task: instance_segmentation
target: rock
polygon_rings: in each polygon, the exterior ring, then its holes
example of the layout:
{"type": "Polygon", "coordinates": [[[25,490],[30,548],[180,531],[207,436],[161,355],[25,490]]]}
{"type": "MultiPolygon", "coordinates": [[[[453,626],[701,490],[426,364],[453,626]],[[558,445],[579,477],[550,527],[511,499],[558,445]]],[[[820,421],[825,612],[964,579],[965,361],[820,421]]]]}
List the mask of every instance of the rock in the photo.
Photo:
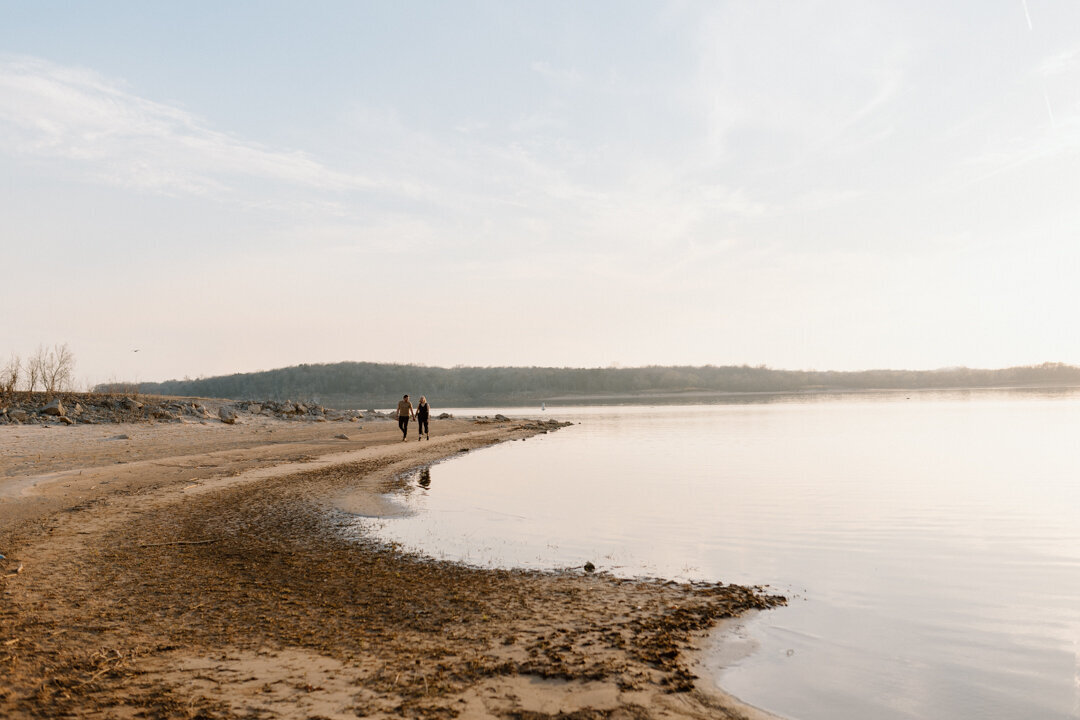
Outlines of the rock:
{"type": "Polygon", "coordinates": [[[249,403],[247,408],[248,412],[255,414],[261,413],[262,409],[262,405],[258,403],[249,403]]]}
{"type": "Polygon", "coordinates": [[[337,439],[346,440],[350,440],[349,436],[343,433],[333,436],[337,439]]]}
{"type": "Polygon", "coordinates": [[[84,408],[80,403],[76,402],[73,408],[68,415],[73,415],[78,416],[84,412],[84,408]]]}
{"type": "Polygon", "coordinates": [[[56,418],[61,422],[69,426],[75,424],[75,421],[68,417],[63,415],[56,418]]]}
{"type": "Polygon", "coordinates": [[[7,414],[9,418],[18,422],[25,422],[29,416],[26,411],[18,408],[10,408],[7,414]]]}
{"type": "Polygon", "coordinates": [[[59,399],[55,399],[39,410],[39,414],[54,416],[61,416],[65,415],[65,411],[61,402],[59,399]]]}
{"type": "Polygon", "coordinates": [[[126,434],[120,434],[114,436],[108,439],[115,440],[128,440],[130,439],[128,435],[126,434]]]}
{"type": "Polygon", "coordinates": [[[588,573],[591,573],[595,571],[595,565],[590,562],[586,562],[583,567],[584,571],[588,573]]]}
{"type": "Polygon", "coordinates": [[[496,414],[493,418],[497,421],[507,421],[510,419],[509,418],[501,414],[496,414]]]}
{"type": "Polygon", "coordinates": [[[126,398],[121,401],[121,405],[123,409],[134,412],[134,411],[141,410],[143,406],[143,403],[137,401],[130,397],[126,398]]]}
{"type": "Polygon", "coordinates": [[[436,419],[450,419],[454,416],[448,413],[444,412],[439,415],[438,415],[436,419]]]}
{"type": "Polygon", "coordinates": [[[237,412],[230,407],[224,406],[219,409],[219,417],[222,422],[226,424],[234,424],[237,422],[238,416],[237,412]]]}

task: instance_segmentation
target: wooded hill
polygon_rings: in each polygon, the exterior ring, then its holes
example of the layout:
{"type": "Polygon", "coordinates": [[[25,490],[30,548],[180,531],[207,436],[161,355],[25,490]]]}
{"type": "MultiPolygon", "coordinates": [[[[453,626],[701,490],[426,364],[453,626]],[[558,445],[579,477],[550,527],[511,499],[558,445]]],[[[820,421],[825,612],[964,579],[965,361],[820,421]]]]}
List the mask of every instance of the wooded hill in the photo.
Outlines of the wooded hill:
{"type": "MultiPolygon", "coordinates": [[[[391,408],[403,394],[425,395],[438,407],[585,402],[684,401],[727,393],[761,393],[1007,387],[1053,387],[1080,386],[1080,367],[1056,363],[993,370],[956,368],[927,371],[873,370],[852,372],[775,370],[762,366],[645,367],[635,368],[440,367],[352,362],[308,364],[272,370],[215,377],[138,384],[141,393],[238,399],[312,400],[332,408],[391,408]]],[[[97,387],[99,391],[110,391],[110,385],[97,387]]]]}

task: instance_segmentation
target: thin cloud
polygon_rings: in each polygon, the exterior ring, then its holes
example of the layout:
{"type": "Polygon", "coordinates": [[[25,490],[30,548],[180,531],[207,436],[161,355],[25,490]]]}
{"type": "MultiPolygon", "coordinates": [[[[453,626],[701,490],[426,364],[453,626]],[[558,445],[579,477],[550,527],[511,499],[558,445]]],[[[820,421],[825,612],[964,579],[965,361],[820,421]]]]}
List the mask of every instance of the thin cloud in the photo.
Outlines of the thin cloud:
{"type": "Polygon", "coordinates": [[[11,57],[0,60],[0,153],[73,161],[87,176],[114,185],[162,193],[206,194],[233,191],[238,178],[262,180],[332,191],[360,190],[377,188],[380,184],[362,176],[332,170],[304,153],[271,148],[210,128],[204,120],[185,110],[142,98],[128,91],[121,84],[88,70],[57,65],[37,58],[11,57]]]}
{"type": "Polygon", "coordinates": [[[1076,67],[1078,60],[1080,60],[1080,48],[1074,48],[1069,50],[1061,52],[1046,58],[1037,68],[1037,73],[1044,77],[1056,76],[1076,67]]]}
{"type": "Polygon", "coordinates": [[[1045,96],[1050,121],[1049,125],[1041,131],[1019,136],[998,144],[991,149],[960,164],[945,186],[950,187],[963,187],[969,184],[984,181],[1010,171],[1039,162],[1052,162],[1075,156],[1080,150],[1080,115],[1074,114],[1062,119],[1055,116],[1045,96]]]}
{"type": "Polygon", "coordinates": [[[576,69],[558,68],[545,61],[534,61],[530,66],[532,71],[551,83],[562,86],[570,86],[574,87],[579,86],[584,83],[584,77],[576,69]]]}

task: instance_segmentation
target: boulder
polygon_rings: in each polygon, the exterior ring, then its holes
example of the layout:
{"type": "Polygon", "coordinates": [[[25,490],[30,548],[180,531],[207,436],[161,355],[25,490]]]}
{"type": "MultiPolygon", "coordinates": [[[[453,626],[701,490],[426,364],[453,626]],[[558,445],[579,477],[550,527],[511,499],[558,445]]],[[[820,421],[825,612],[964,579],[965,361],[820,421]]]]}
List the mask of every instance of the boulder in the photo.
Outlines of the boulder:
{"type": "Polygon", "coordinates": [[[57,420],[67,425],[71,425],[75,424],[75,421],[68,417],[62,415],[57,418],[57,420]]]}
{"type": "Polygon", "coordinates": [[[234,424],[237,422],[238,416],[237,412],[231,407],[224,406],[219,409],[219,417],[222,422],[226,424],[234,424]]]}
{"type": "Polygon", "coordinates": [[[258,403],[249,403],[247,408],[248,412],[255,414],[261,413],[262,409],[262,405],[258,403]]]}
{"type": "Polygon", "coordinates": [[[55,399],[39,410],[39,414],[54,416],[65,416],[65,411],[60,399],[55,399]]]}
{"type": "Polygon", "coordinates": [[[509,418],[501,414],[496,414],[493,418],[497,421],[507,421],[510,419],[509,418]]]}
{"type": "Polygon", "coordinates": [[[444,412],[439,415],[438,415],[436,419],[450,419],[454,416],[448,413],[444,412]]]}
{"type": "Polygon", "coordinates": [[[143,405],[142,403],[135,400],[132,398],[128,397],[121,400],[121,405],[123,409],[134,412],[142,409],[143,405]]]}
{"type": "Polygon", "coordinates": [[[70,411],[69,415],[79,415],[84,412],[84,408],[80,403],[76,402],[72,410],[70,411]]]}
{"type": "Polygon", "coordinates": [[[7,414],[9,418],[18,422],[26,422],[29,416],[26,411],[18,408],[10,408],[7,414]]]}
{"type": "Polygon", "coordinates": [[[349,440],[349,436],[343,433],[334,436],[336,440],[337,439],[345,440],[349,440]]]}

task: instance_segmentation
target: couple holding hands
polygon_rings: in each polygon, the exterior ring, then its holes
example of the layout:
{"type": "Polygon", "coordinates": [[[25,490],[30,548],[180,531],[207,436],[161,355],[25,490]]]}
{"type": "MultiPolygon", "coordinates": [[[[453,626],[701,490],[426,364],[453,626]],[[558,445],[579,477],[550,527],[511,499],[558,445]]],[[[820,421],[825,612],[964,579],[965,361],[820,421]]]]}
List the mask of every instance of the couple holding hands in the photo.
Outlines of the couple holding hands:
{"type": "Polygon", "coordinates": [[[405,394],[397,407],[397,415],[399,428],[402,432],[402,441],[406,441],[409,419],[415,419],[418,423],[418,441],[422,440],[425,435],[430,441],[429,428],[429,418],[430,410],[426,398],[422,395],[418,405],[414,412],[409,394],[405,394]]]}

